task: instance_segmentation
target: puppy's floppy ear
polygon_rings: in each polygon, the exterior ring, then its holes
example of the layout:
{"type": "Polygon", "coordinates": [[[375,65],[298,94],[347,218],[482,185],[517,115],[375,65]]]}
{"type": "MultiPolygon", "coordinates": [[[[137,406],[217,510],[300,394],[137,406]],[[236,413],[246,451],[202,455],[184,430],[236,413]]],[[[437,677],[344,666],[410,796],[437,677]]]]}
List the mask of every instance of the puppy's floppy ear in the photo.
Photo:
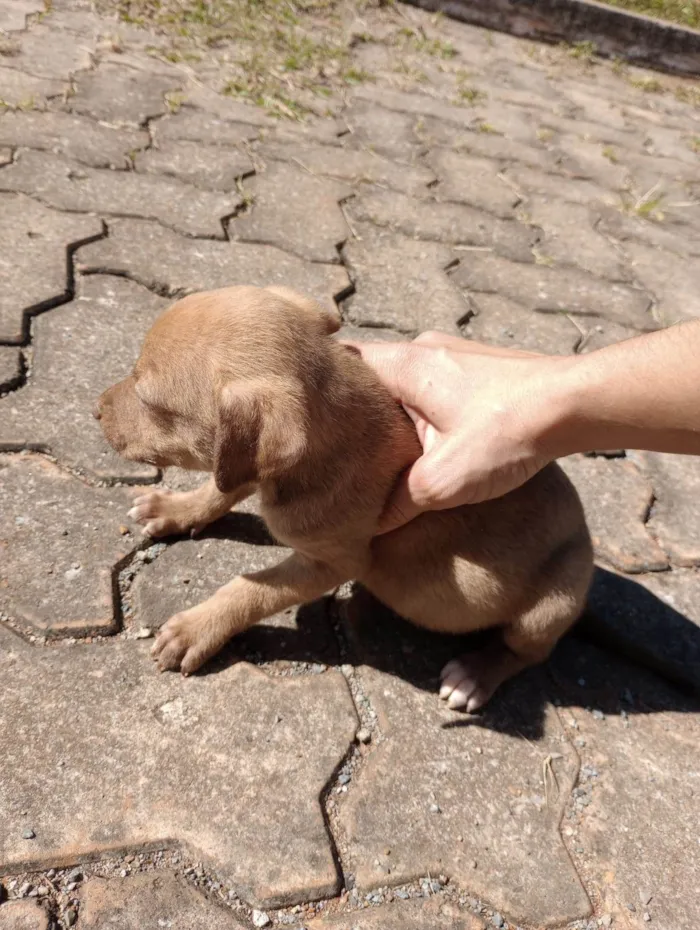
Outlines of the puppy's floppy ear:
{"type": "Polygon", "coordinates": [[[300,461],[306,446],[307,428],[302,399],[294,385],[281,379],[256,379],[251,381],[231,383],[223,387],[219,400],[213,471],[217,489],[226,494],[247,483],[268,480],[280,476],[300,461]]]}
{"type": "Polygon", "coordinates": [[[340,313],[333,313],[327,310],[314,300],[298,293],[292,289],[282,286],[269,286],[267,291],[278,296],[315,317],[319,323],[323,334],[331,334],[337,332],[341,325],[340,313]]]}

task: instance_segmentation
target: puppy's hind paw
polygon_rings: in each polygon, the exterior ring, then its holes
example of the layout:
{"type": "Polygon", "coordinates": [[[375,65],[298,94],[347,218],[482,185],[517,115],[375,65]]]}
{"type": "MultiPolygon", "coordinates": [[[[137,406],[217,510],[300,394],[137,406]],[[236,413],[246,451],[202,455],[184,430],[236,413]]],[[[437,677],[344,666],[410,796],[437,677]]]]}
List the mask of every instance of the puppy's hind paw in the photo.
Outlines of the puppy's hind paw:
{"type": "Polygon", "coordinates": [[[456,710],[464,710],[468,713],[474,713],[484,706],[503,682],[525,666],[506,646],[498,645],[465,654],[447,663],[441,673],[440,699],[446,701],[448,708],[456,710]]]}

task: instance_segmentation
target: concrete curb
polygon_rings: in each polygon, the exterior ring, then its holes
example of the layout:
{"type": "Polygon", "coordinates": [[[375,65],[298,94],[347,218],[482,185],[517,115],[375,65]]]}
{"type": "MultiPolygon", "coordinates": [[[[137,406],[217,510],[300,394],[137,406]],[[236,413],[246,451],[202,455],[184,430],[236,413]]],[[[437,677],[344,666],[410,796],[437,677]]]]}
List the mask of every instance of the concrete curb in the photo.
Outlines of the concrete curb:
{"type": "Polygon", "coordinates": [[[457,20],[523,37],[550,42],[593,42],[599,54],[622,59],[668,72],[686,75],[700,75],[700,31],[657,20],[589,0],[405,0],[407,2],[432,12],[440,12],[457,20]]]}

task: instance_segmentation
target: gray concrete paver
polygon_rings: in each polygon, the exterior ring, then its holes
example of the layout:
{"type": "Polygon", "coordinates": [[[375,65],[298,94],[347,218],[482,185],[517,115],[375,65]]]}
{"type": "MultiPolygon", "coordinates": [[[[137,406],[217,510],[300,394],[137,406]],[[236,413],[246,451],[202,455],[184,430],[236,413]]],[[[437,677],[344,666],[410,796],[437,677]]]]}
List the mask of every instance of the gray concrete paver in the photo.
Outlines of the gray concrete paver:
{"type": "Polygon", "coordinates": [[[242,242],[194,241],[154,223],[124,219],[109,222],[109,236],[102,246],[98,241],[80,249],[76,257],[77,266],[85,273],[99,272],[127,276],[158,292],[181,293],[212,289],[243,283],[256,286],[285,285],[311,295],[329,307],[334,307],[334,299],[348,289],[350,282],[346,269],[340,265],[309,262],[272,245],[242,242]]]}
{"type": "Polygon", "coordinates": [[[121,489],[91,488],[62,471],[42,457],[0,456],[0,495],[2,516],[0,534],[0,610],[22,625],[42,634],[79,635],[113,633],[118,623],[118,609],[114,597],[112,575],[120,563],[135,547],[126,513],[129,508],[129,496],[121,489]]]}
{"type": "Polygon", "coordinates": [[[0,100],[3,104],[12,107],[20,107],[39,106],[45,104],[47,99],[59,96],[68,91],[70,85],[67,79],[41,77],[8,67],[0,65],[0,83],[1,93],[0,100]]]}
{"type": "Polygon", "coordinates": [[[184,141],[163,142],[159,147],[137,153],[134,157],[134,164],[137,171],[159,175],[172,176],[190,184],[209,190],[231,191],[236,189],[237,182],[244,176],[253,172],[253,163],[249,154],[242,149],[213,146],[205,146],[198,142],[184,141]]]}
{"type": "Polygon", "coordinates": [[[75,94],[69,98],[68,105],[72,111],[112,124],[141,127],[149,120],[164,114],[169,109],[165,100],[166,93],[179,89],[181,79],[175,73],[169,78],[162,75],[138,71],[127,67],[105,64],[78,79],[75,94]]]}
{"type": "Polygon", "coordinates": [[[72,301],[38,318],[34,325],[35,347],[31,376],[26,385],[0,401],[0,450],[32,449],[48,450],[61,464],[104,478],[128,480],[150,480],[157,474],[153,467],[123,460],[109,447],[92,415],[94,403],[101,392],[128,374],[137,358],[143,338],[155,318],[167,305],[166,301],[132,282],[118,277],[97,276],[84,279],[76,296],[72,301]]]}
{"type": "Polygon", "coordinates": [[[352,741],[358,723],[347,685],[339,671],[290,679],[272,678],[242,662],[216,674],[185,679],[178,675],[158,675],[148,655],[148,644],[131,641],[103,647],[79,645],[53,649],[33,649],[0,627],[2,679],[10,685],[0,707],[0,728],[12,726],[17,737],[0,759],[0,808],[5,829],[0,840],[0,869],[17,871],[26,865],[72,864],[108,850],[181,842],[220,873],[253,906],[281,906],[332,894],[340,885],[318,797],[352,741]],[[22,837],[29,821],[35,836],[31,841],[22,837]]]}
{"type": "Polygon", "coordinates": [[[135,172],[97,170],[45,152],[22,151],[15,162],[0,172],[0,190],[22,192],[56,209],[76,213],[95,213],[104,215],[131,216],[153,219],[193,237],[224,238],[221,220],[232,213],[243,202],[236,190],[223,193],[205,191],[171,178],[144,176],[135,172]]]}
{"type": "Polygon", "coordinates": [[[106,126],[92,120],[57,111],[10,111],[0,115],[0,144],[43,150],[64,156],[95,168],[127,169],[129,154],[148,146],[149,138],[147,132],[106,126]]]}
{"type": "Polygon", "coordinates": [[[180,927],[190,930],[243,930],[244,926],[226,909],[213,903],[182,880],[167,872],[144,874],[121,879],[107,879],[93,878],[82,887],[80,894],[80,930],[159,930],[170,927],[180,927]]]}
{"type": "Polygon", "coordinates": [[[4,391],[13,386],[19,379],[22,372],[20,351],[19,349],[7,346],[0,346],[0,391],[4,391]]]}
{"type": "Polygon", "coordinates": [[[27,328],[26,313],[64,301],[71,294],[68,249],[102,235],[103,225],[97,217],[72,215],[53,210],[36,201],[18,194],[0,194],[0,274],[3,284],[0,294],[0,342],[19,343],[24,340],[27,328]]]}

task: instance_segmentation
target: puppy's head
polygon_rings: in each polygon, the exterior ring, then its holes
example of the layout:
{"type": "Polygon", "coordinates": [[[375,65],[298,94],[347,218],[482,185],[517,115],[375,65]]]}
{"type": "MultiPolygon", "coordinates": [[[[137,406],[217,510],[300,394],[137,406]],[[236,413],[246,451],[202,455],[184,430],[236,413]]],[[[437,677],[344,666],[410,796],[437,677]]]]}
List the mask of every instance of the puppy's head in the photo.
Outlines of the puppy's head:
{"type": "Polygon", "coordinates": [[[95,411],[109,444],[124,457],[162,467],[170,465],[213,472],[219,489],[226,492],[251,481],[265,481],[284,473],[302,458],[307,444],[309,399],[322,388],[328,373],[330,341],[324,338],[340,326],[338,317],[322,310],[317,304],[284,288],[234,287],[184,298],[162,314],[148,333],[132,374],[100,395],[95,411]]]}

